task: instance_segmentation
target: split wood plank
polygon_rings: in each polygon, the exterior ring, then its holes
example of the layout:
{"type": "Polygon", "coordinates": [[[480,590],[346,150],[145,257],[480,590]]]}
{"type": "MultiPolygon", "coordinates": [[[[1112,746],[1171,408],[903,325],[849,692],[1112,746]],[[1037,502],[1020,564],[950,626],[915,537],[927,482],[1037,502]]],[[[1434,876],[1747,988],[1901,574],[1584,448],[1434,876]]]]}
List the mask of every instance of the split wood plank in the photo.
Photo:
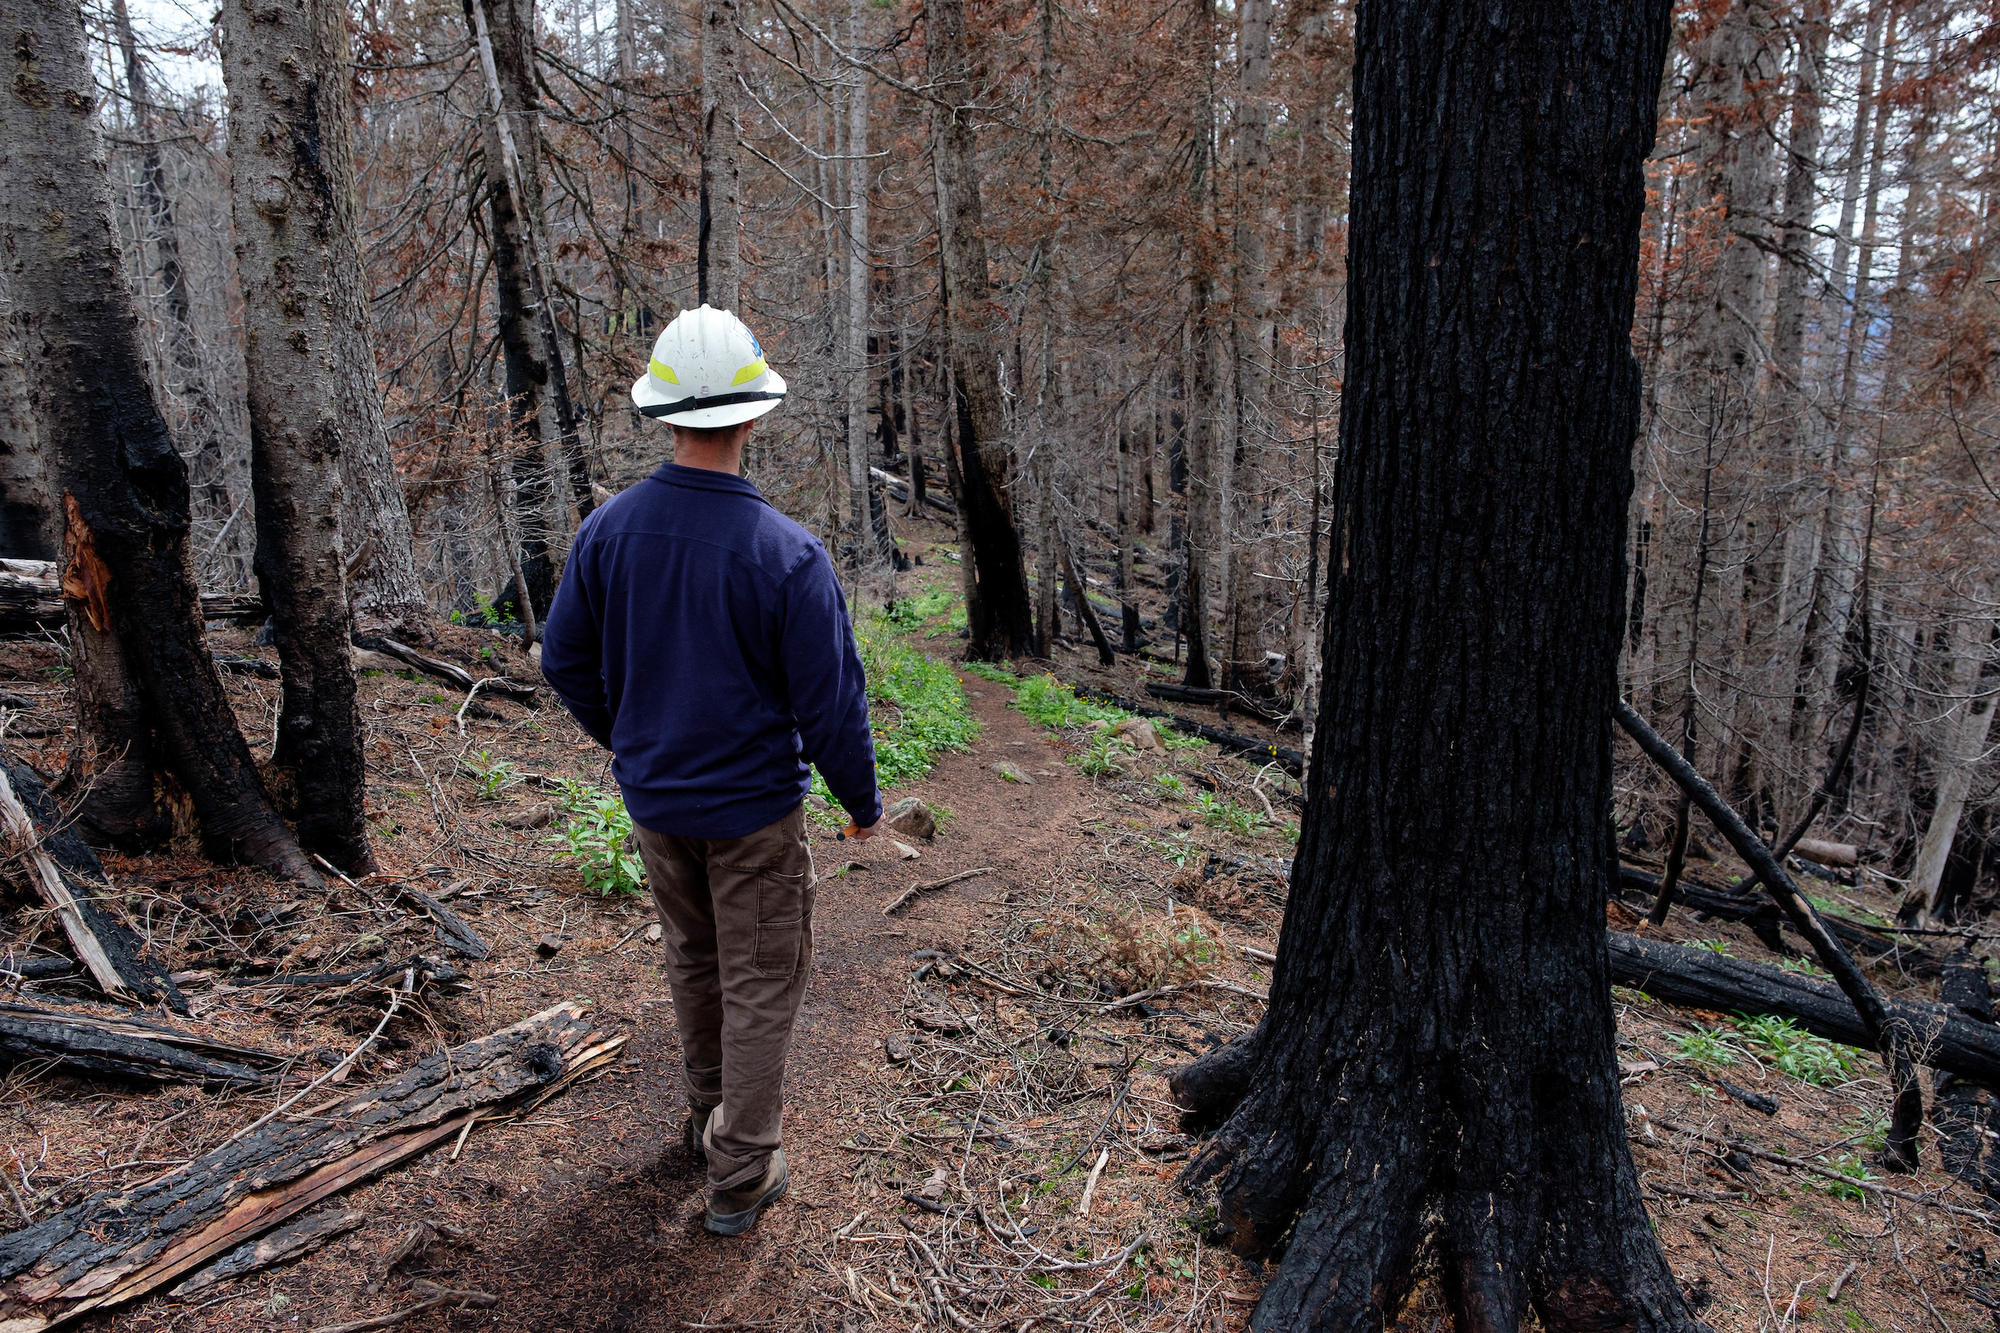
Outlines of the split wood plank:
{"type": "Polygon", "coordinates": [[[72,831],[62,827],[58,811],[38,777],[27,767],[9,763],[0,755],[0,837],[14,854],[25,859],[26,877],[37,893],[51,906],[77,957],[107,996],[124,1001],[165,1001],[185,1013],[185,1002],[163,968],[141,955],[139,939],[95,905],[93,892],[107,880],[94,852],[72,831]]]}
{"type": "Polygon", "coordinates": [[[103,1192],[0,1240],[0,1318],[32,1314],[49,1319],[51,1329],[93,1310],[139,1297],[254,1239],[308,1208],[514,1106],[530,1105],[616,1057],[626,1038],[598,1035],[583,1005],[567,1001],[483,1038],[431,1055],[389,1083],[277,1120],[136,1188],[103,1192]]]}
{"type": "Polygon", "coordinates": [[[171,1294],[178,1297],[192,1295],[234,1278],[265,1269],[311,1253],[331,1240],[365,1225],[368,1215],[362,1211],[333,1209],[312,1214],[235,1249],[175,1287],[171,1294]]]}

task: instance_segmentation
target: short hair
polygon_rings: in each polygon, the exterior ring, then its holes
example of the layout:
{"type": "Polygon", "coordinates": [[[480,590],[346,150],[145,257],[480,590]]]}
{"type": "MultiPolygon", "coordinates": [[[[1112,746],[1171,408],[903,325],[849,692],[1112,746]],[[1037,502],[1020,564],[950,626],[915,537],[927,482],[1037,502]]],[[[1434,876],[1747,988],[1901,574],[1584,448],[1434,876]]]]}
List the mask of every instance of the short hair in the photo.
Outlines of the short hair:
{"type": "Polygon", "coordinates": [[[757,419],[753,418],[745,421],[723,426],[705,427],[673,424],[672,428],[677,438],[685,438],[694,443],[724,445],[729,443],[740,433],[747,433],[746,429],[757,419]]]}

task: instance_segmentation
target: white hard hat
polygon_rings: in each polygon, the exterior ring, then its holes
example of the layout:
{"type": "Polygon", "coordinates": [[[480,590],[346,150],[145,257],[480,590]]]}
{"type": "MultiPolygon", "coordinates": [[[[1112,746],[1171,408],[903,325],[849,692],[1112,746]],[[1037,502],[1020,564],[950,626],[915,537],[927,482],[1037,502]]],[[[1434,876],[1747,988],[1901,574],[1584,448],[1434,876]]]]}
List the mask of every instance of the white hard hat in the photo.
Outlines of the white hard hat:
{"type": "Polygon", "coordinates": [[[634,383],[630,396],[641,413],[676,425],[707,428],[733,425],[762,416],[783,400],[787,392],[786,381],[766,364],[759,342],[744,323],[732,313],[705,305],[681,313],[661,332],[653,348],[647,373],[634,383]]]}

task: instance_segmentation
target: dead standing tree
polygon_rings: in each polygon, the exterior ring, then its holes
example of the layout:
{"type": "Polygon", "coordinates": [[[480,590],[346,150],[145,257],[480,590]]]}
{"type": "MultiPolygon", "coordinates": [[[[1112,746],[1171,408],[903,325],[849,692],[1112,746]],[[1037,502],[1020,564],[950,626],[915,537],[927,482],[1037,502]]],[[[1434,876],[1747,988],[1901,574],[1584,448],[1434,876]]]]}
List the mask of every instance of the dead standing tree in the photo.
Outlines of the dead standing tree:
{"type": "Polygon", "coordinates": [[[171,828],[160,776],[169,772],[188,793],[210,852],[257,864],[302,883],[320,882],[264,791],[205,644],[189,554],[190,500],[187,472],[143,373],[136,316],[112,236],[109,194],[80,12],[74,5],[4,0],[11,74],[0,97],[0,168],[10,185],[0,193],[0,226],[13,329],[38,390],[38,424],[65,515],[63,591],[68,602],[82,735],[75,776],[84,789],[82,816],[99,832],[129,844],[157,840],[171,828]]]}
{"type": "Polygon", "coordinates": [[[343,383],[344,331],[365,302],[356,244],[345,6],[335,0],[298,0],[276,5],[230,0],[219,9],[224,73],[229,93],[231,190],[244,301],[258,577],[271,609],[283,681],[274,758],[290,790],[279,793],[295,811],[300,842],[347,870],[372,869],[364,807],[366,782],[362,730],[348,645],[352,630],[342,526],[342,461],[368,423],[351,417],[343,383]]]}
{"type": "Polygon", "coordinates": [[[486,92],[481,141],[505,385],[515,437],[512,469],[520,502],[521,562],[528,584],[518,592],[544,614],[555,591],[570,530],[570,515],[587,516],[594,504],[589,465],[582,448],[551,291],[542,185],[538,91],[534,71],[534,0],[465,0],[464,6],[486,92]],[[555,484],[558,474],[566,474],[571,495],[566,503],[555,484]]]}
{"type": "Polygon", "coordinates": [[[992,302],[976,151],[974,75],[966,38],[963,0],[926,0],[927,52],[934,87],[932,152],[934,161],[946,339],[949,356],[956,469],[948,469],[969,549],[965,551],[969,657],[991,660],[1028,654],[1033,641],[1033,618],[1019,533],[1011,500],[1013,473],[995,343],[1001,315],[992,302]]]}
{"type": "Polygon", "coordinates": [[[1644,181],[1672,9],[1668,0],[1405,4],[1365,0],[1358,13],[1348,344],[1324,672],[1333,681],[1319,719],[1300,848],[1266,1020],[1249,1036],[1181,1071],[1174,1085],[1184,1108],[1223,1127],[1190,1171],[1190,1184],[1216,1183],[1219,1227],[1239,1252],[1286,1250],[1252,1323],[1260,1329],[1376,1329],[1393,1316],[1428,1234],[1459,1326],[1511,1330],[1533,1314],[1551,1331],[1698,1329],[1647,1220],[1624,1131],[1602,921],[1613,849],[1611,723],[1622,618],[1624,526],[1639,405],[1639,370],[1630,350],[1644,181]]]}

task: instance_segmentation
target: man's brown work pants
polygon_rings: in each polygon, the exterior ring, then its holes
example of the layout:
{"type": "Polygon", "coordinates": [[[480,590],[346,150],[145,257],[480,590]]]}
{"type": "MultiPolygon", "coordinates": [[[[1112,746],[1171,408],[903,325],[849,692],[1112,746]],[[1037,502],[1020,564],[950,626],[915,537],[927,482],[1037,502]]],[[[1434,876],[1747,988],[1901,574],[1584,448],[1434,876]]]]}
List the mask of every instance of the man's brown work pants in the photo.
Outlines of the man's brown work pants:
{"type": "Polygon", "coordinates": [[[781,1140],[784,1065],[811,958],[811,915],[815,886],[801,808],[744,837],[722,839],[687,838],[636,828],[637,839],[663,927],[668,976],[682,1045],[686,1096],[697,1117],[709,1112],[708,1176],[712,1188],[729,1189],[760,1178],[781,1140]]]}

